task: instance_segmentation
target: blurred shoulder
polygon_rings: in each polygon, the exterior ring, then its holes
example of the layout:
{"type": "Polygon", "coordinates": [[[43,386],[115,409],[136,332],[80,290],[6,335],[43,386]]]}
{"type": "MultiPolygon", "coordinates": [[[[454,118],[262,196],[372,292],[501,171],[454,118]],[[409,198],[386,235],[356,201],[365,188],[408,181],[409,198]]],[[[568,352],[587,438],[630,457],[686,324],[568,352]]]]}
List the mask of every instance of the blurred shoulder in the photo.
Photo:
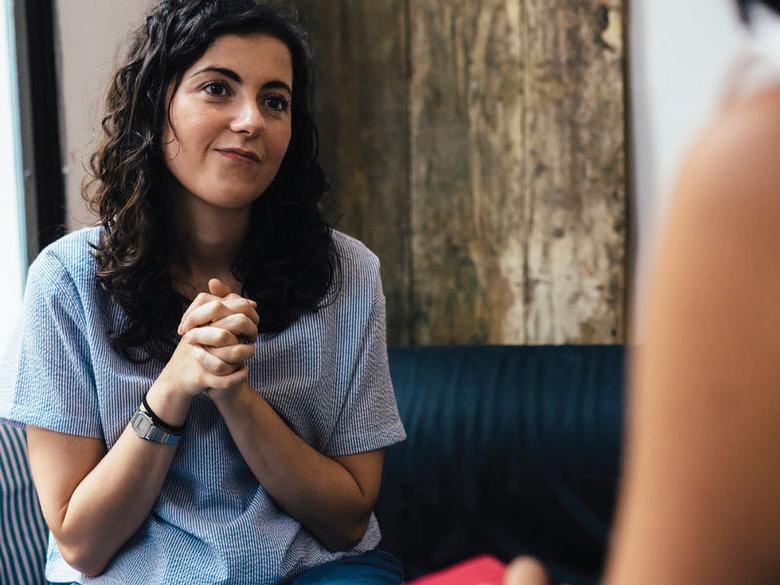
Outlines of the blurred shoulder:
{"type": "Polygon", "coordinates": [[[755,95],[721,111],[699,136],[680,169],[673,204],[685,209],[691,208],[715,218],[720,216],[734,226],[741,220],[755,221],[760,219],[777,222],[780,214],[780,86],[755,95]]]}

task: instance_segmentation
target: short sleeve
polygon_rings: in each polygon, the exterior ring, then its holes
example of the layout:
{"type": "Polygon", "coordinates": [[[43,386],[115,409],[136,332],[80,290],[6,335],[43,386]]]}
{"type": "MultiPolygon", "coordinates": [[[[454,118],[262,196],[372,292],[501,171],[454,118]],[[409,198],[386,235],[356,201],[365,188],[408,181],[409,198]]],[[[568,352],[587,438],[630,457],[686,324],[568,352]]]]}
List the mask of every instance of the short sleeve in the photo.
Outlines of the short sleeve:
{"type": "Polygon", "coordinates": [[[90,354],[85,317],[76,286],[64,266],[53,253],[44,251],[29,268],[24,297],[24,307],[16,342],[10,344],[9,353],[5,360],[3,376],[3,400],[0,406],[0,418],[17,426],[32,425],[60,432],[94,438],[102,438],[96,387],[90,354]]]}
{"type": "Polygon", "coordinates": [[[353,366],[348,392],[334,431],[326,449],[327,456],[340,456],[380,449],[406,439],[406,434],[399,415],[389,370],[386,340],[386,322],[385,300],[380,280],[377,273],[374,297],[353,366]]]}

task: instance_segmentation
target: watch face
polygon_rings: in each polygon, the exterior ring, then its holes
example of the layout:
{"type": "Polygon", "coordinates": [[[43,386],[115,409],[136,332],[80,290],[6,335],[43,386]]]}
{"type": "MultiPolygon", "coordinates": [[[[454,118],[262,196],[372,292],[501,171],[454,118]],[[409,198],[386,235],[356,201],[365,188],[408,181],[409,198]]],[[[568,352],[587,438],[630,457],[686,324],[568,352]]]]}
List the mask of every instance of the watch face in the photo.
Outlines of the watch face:
{"type": "Polygon", "coordinates": [[[132,420],[132,427],[136,432],[142,436],[146,436],[152,427],[152,422],[150,418],[140,411],[136,412],[132,420]]]}

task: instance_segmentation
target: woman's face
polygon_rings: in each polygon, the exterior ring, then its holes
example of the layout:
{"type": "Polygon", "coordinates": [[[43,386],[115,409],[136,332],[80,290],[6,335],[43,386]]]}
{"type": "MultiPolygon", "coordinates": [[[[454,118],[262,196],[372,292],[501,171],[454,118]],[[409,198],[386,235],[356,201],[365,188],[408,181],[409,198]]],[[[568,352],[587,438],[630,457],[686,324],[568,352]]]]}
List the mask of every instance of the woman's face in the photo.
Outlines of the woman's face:
{"type": "Polygon", "coordinates": [[[184,73],[181,83],[171,102],[170,119],[165,125],[162,146],[167,168],[184,189],[184,194],[221,208],[238,209],[249,205],[266,190],[276,175],[287,150],[291,136],[292,58],[287,46],[281,41],[265,34],[237,35],[228,34],[217,38],[201,58],[184,73]]]}

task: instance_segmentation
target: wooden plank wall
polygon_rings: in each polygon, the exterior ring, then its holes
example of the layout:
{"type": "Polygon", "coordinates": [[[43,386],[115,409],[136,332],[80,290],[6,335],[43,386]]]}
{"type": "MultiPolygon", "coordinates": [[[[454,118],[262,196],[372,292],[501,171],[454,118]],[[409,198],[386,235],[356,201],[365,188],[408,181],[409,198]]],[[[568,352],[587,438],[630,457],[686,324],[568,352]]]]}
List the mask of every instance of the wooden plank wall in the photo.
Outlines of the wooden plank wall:
{"type": "Polygon", "coordinates": [[[623,341],[626,276],[626,141],[624,97],[623,1],[617,0],[297,0],[302,19],[312,38],[318,82],[317,117],[321,131],[323,161],[333,180],[333,195],[344,215],[338,227],[362,240],[381,257],[388,307],[388,335],[390,344],[466,344],[614,343],[623,341]]]}

